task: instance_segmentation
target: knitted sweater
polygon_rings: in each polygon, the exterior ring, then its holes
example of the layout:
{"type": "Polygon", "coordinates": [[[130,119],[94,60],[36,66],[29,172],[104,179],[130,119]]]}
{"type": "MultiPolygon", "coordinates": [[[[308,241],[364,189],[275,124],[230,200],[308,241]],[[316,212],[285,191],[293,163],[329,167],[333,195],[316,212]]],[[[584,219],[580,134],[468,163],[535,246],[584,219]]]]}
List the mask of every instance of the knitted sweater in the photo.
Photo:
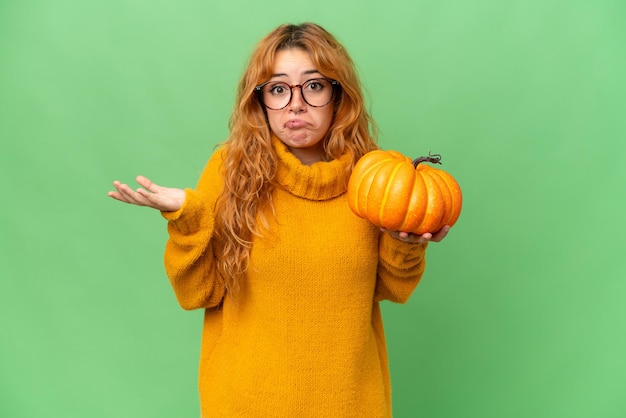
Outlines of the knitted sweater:
{"type": "Polygon", "coordinates": [[[179,211],[162,214],[168,221],[169,236],[165,253],[165,267],[178,301],[184,309],[205,308],[199,372],[200,401],[203,417],[334,417],[391,417],[391,399],[387,354],[379,301],[385,299],[404,303],[422,277],[426,245],[402,243],[350,212],[346,197],[348,155],[335,161],[303,165],[274,137],[279,164],[273,200],[275,214],[269,216],[270,228],[262,238],[255,238],[251,252],[249,268],[234,299],[225,290],[224,281],[216,270],[212,236],[214,224],[214,204],[223,183],[220,174],[221,150],[217,151],[209,161],[195,190],[187,189],[185,203],[179,211]]]}

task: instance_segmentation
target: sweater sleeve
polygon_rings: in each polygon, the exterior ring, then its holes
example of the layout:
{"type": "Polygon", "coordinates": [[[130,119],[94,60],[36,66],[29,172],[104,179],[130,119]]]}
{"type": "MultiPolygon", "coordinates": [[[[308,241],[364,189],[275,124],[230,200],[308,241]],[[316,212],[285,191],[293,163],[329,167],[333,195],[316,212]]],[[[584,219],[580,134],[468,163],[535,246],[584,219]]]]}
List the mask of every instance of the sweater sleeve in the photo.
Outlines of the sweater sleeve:
{"type": "Polygon", "coordinates": [[[428,244],[415,244],[405,243],[396,239],[385,233],[381,233],[379,241],[379,254],[378,273],[374,301],[388,300],[398,303],[406,303],[421,279],[425,268],[425,252],[428,244]]]}
{"type": "Polygon", "coordinates": [[[179,303],[181,307],[188,310],[202,308],[210,308],[220,304],[225,292],[224,280],[218,271],[216,265],[212,242],[215,218],[214,211],[215,204],[222,182],[219,171],[221,159],[218,152],[210,159],[201,176],[196,190],[186,189],[186,199],[180,210],[173,212],[162,212],[162,216],[168,220],[168,229],[169,237],[166,244],[164,258],[165,269],[179,303]]]}

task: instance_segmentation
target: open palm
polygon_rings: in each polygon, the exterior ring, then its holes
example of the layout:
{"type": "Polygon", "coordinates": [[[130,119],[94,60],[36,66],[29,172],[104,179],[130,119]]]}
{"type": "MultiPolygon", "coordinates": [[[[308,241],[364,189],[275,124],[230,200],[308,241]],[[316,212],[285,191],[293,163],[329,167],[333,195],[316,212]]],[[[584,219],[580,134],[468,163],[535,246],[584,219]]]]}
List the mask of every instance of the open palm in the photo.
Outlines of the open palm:
{"type": "Polygon", "coordinates": [[[179,210],[181,208],[186,197],[184,189],[164,187],[156,184],[144,176],[137,176],[136,181],[142,187],[134,190],[128,185],[114,180],[113,185],[117,191],[108,191],[109,196],[119,201],[140,206],[147,206],[158,210],[167,212],[179,210]]]}

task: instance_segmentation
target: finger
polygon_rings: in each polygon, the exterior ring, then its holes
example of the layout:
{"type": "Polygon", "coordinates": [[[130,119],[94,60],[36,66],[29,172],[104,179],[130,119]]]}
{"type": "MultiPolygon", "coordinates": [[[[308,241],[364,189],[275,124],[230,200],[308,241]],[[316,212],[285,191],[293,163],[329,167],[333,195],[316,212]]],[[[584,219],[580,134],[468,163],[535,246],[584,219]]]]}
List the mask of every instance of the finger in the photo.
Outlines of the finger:
{"type": "Polygon", "coordinates": [[[108,192],[108,196],[120,201],[127,203],[134,203],[133,199],[131,195],[129,195],[129,188],[127,185],[123,184],[118,181],[113,181],[113,185],[116,191],[112,191],[108,192]]]}
{"type": "Polygon", "coordinates": [[[148,206],[157,209],[161,209],[164,207],[164,203],[166,199],[160,195],[151,192],[141,188],[136,190],[136,199],[144,206],[148,206]]]}
{"type": "Polygon", "coordinates": [[[123,199],[128,203],[129,203],[141,206],[151,205],[148,199],[138,191],[135,191],[125,184],[120,184],[117,189],[123,199]]]}
{"type": "Polygon", "coordinates": [[[132,194],[133,196],[134,191],[126,184],[117,182],[119,183],[114,184],[115,187],[117,191],[122,197],[127,199],[134,200],[132,194]]]}
{"type": "Polygon", "coordinates": [[[127,203],[120,195],[119,193],[111,191],[110,191],[106,194],[110,197],[119,201],[127,203]]]}
{"type": "Polygon", "coordinates": [[[153,193],[158,193],[162,188],[162,187],[156,184],[146,177],[140,175],[136,177],[136,182],[146,189],[153,193]]]}
{"type": "Polygon", "coordinates": [[[139,188],[134,191],[133,196],[134,200],[139,204],[143,206],[153,206],[153,200],[156,196],[154,194],[149,192],[142,188],[139,188]]]}
{"type": "Polygon", "coordinates": [[[109,196],[114,197],[114,195],[118,197],[120,197],[119,188],[121,185],[121,183],[117,180],[113,182],[113,187],[117,190],[115,191],[110,191],[107,193],[109,196]]]}
{"type": "Polygon", "coordinates": [[[425,241],[429,241],[431,240],[433,236],[432,233],[427,233],[429,232],[422,234],[420,237],[425,241]]]}
{"type": "Polygon", "coordinates": [[[422,235],[418,235],[411,233],[400,231],[386,231],[390,234],[395,238],[401,241],[408,243],[423,243],[428,242],[428,237],[424,238],[422,235]]]}
{"type": "Polygon", "coordinates": [[[445,238],[448,233],[450,229],[450,226],[445,225],[441,230],[437,232],[433,238],[431,240],[435,242],[439,242],[445,238]]]}

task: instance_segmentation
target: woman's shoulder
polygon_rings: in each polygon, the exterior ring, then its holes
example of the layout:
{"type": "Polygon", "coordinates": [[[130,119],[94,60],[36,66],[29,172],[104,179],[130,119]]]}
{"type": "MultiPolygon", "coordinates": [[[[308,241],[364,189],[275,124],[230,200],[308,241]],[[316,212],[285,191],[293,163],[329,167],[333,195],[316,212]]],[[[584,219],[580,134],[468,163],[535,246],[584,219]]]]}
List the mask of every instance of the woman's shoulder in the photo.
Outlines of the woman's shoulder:
{"type": "Polygon", "coordinates": [[[215,146],[212,150],[212,152],[209,157],[207,162],[205,170],[210,169],[215,170],[222,165],[226,155],[227,149],[227,144],[221,143],[215,146]]]}

